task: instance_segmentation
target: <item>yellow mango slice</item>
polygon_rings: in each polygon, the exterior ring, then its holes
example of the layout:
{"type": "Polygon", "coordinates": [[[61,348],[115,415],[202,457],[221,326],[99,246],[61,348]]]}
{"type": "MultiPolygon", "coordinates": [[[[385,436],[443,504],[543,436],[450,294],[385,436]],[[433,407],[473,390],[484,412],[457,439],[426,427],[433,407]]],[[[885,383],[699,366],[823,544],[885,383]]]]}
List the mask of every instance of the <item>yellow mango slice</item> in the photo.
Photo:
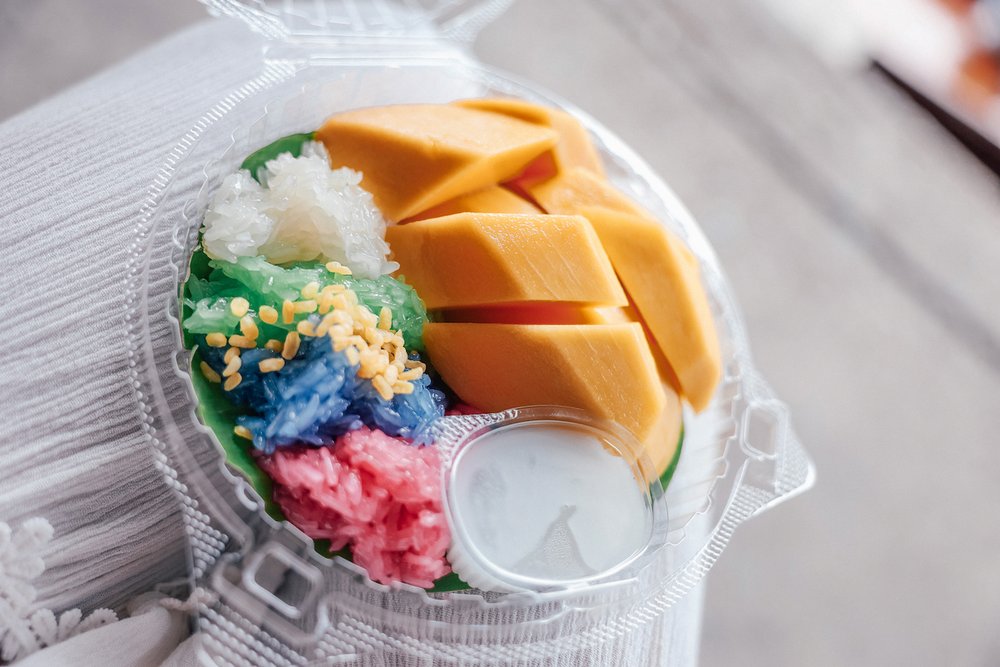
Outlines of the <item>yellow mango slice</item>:
{"type": "Polygon", "coordinates": [[[396,105],[361,109],[338,114],[328,119],[316,133],[316,139],[326,146],[333,168],[345,166],[363,172],[362,186],[372,193],[376,204],[390,221],[400,221],[458,196],[508,179],[522,171],[528,163],[555,145],[558,136],[552,129],[498,114],[451,105],[396,105]]]}
{"type": "Polygon", "coordinates": [[[580,216],[464,213],[390,227],[385,236],[392,250],[392,258],[400,264],[400,272],[420,295],[429,309],[456,308],[497,304],[542,302],[569,302],[585,304],[624,305],[628,302],[597,236],[586,219],[580,216]]]}
{"type": "Polygon", "coordinates": [[[505,304],[489,307],[458,308],[442,313],[443,321],[526,324],[617,324],[641,322],[637,315],[633,315],[631,306],[622,307],[616,306],[583,306],[572,304],[547,302],[526,304],[505,304]]]}
{"type": "Polygon", "coordinates": [[[703,410],[711,400],[722,374],[721,354],[716,328],[702,284],[697,260],[681,241],[662,225],[640,216],[608,209],[583,207],[581,211],[593,224],[626,290],[676,376],[683,394],[697,411],[703,410]]]}
{"type": "Polygon", "coordinates": [[[654,219],[652,215],[606,181],[583,168],[574,168],[549,180],[526,189],[531,198],[548,213],[557,214],[579,214],[584,207],[597,206],[654,219]]]}
{"type": "Polygon", "coordinates": [[[515,98],[473,98],[454,101],[452,104],[466,108],[472,108],[510,116],[533,124],[549,125],[551,114],[555,109],[538,104],[515,98]]]}
{"type": "Polygon", "coordinates": [[[461,195],[407,219],[405,223],[467,212],[490,213],[520,213],[525,214],[540,213],[538,207],[522,197],[501,186],[495,185],[461,195]]]}
{"type": "Polygon", "coordinates": [[[584,168],[602,178],[604,174],[602,165],[588,133],[579,121],[570,114],[561,110],[511,98],[485,98],[464,100],[453,103],[466,108],[473,108],[505,115],[531,123],[551,127],[559,136],[558,142],[553,149],[536,159],[513,182],[525,189],[575,167],[584,168]]]}
{"type": "Polygon", "coordinates": [[[675,455],[680,438],[683,421],[681,400],[676,390],[669,383],[664,382],[662,386],[666,398],[664,406],[660,413],[659,418],[649,433],[643,441],[643,446],[652,463],[652,469],[657,477],[663,474],[675,455]]]}
{"type": "Polygon", "coordinates": [[[678,379],[649,329],[630,300],[628,306],[582,306],[578,304],[551,302],[512,304],[503,304],[492,306],[448,309],[437,314],[440,321],[451,322],[526,324],[612,324],[639,323],[643,328],[661,378],[678,392],[680,387],[678,379]]]}
{"type": "Polygon", "coordinates": [[[502,304],[489,307],[453,308],[436,314],[441,321],[450,322],[526,324],[583,324],[592,323],[586,312],[591,309],[573,304],[545,302],[539,303],[502,304]]]}
{"type": "MultiPolygon", "coordinates": [[[[520,324],[618,324],[641,323],[638,314],[631,305],[626,307],[581,307],[563,304],[540,304],[532,305],[450,310],[442,313],[446,322],[474,322],[520,324]]],[[[677,380],[648,330],[643,326],[646,339],[660,375],[665,399],[663,408],[650,431],[642,443],[652,463],[652,472],[659,478],[673,459],[680,436],[682,425],[682,407],[677,380]]]]}
{"type": "Polygon", "coordinates": [[[618,324],[636,322],[640,321],[636,318],[632,317],[629,307],[591,307],[580,309],[580,315],[583,323],[594,324],[618,324]]]}
{"type": "Polygon", "coordinates": [[[669,387],[676,393],[680,392],[680,382],[648,326],[639,313],[634,303],[630,297],[627,307],[586,307],[578,310],[580,319],[578,323],[599,324],[616,324],[634,322],[641,324],[648,342],[660,376],[669,387]]]}
{"type": "Polygon", "coordinates": [[[542,303],[504,304],[487,307],[456,308],[440,312],[438,316],[441,321],[450,322],[525,324],[610,324],[639,323],[643,328],[660,376],[676,394],[680,391],[679,381],[648,327],[630,300],[628,306],[582,306],[575,304],[546,302],[542,303]]]}
{"type": "Polygon", "coordinates": [[[643,329],[661,378],[665,399],[664,406],[653,428],[643,441],[644,448],[650,459],[657,477],[663,474],[673,458],[677,448],[683,423],[682,406],[678,381],[673,371],[657,345],[651,333],[642,322],[635,307],[631,304],[625,308],[609,307],[583,308],[577,311],[586,323],[597,324],[611,324],[627,322],[637,322],[643,324],[643,329]]]}
{"type": "Polygon", "coordinates": [[[662,417],[667,399],[641,326],[635,323],[608,325],[536,325],[430,322],[424,328],[424,340],[430,360],[445,382],[466,402],[481,409],[495,411],[521,406],[545,404],[573,407],[616,422],[626,428],[642,442],[652,434],[662,417]]]}

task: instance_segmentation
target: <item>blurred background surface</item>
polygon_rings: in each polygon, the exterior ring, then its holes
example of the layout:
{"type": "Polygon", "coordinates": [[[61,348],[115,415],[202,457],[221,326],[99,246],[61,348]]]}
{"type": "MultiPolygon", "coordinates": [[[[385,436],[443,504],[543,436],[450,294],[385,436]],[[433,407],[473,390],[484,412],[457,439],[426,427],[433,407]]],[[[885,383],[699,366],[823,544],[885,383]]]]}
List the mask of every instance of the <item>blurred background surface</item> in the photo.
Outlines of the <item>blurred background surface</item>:
{"type": "MultiPolygon", "coordinates": [[[[698,3],[654,0],[521,0],[480,35],[474,50],[485,61],[542,84],[598,118],[641,153],[691,207],[719,254],[742,305],[760,369],[791,407],[797,430],[819,466],[817,488],[742,527],[710,576],[702,652],[704,665],[1000,665],[1000,483],[1000,398],[1000,280],[1000,198],[990,165],[999,135],[996,2],[909,0],[832,5],[798,0],[718,0],[698,3]]],[[[0,121],[206,16],[195,0],[2,0],[0,15],[0,121]]]]}

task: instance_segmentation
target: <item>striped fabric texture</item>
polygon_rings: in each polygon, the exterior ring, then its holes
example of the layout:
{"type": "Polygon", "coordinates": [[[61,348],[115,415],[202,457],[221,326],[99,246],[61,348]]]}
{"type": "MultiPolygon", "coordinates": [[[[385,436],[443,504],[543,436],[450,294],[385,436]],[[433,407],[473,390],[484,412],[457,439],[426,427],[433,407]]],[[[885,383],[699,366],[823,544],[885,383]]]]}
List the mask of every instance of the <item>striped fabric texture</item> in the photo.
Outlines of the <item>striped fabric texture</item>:
{"type": "Polygon", "coordinates": [[[13,526],[32,516],[45,517],[55,527],[44,557],[47,570],[38,581],[38,607],[120,608],[130,597],[186,573],[185,546],[176,497],[163,482],[143,438],[134,395],[129,384],[124,343],[124,268],[142,201],[168,152],[213,101],[221,98],[260,69],[261,42],[239,22],[213,20],[194,27],[0,125],[0,294],[0,329],[7,344],[0,363],[0,520],[13,526]]]}

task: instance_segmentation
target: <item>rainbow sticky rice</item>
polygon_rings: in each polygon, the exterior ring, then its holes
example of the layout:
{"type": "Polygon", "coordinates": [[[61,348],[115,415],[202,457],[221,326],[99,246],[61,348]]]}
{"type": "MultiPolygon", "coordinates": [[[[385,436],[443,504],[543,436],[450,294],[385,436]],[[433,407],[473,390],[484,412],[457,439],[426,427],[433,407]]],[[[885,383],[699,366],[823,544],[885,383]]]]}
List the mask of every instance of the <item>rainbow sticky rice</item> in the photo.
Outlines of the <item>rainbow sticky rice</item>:
{"type": "Polygon", "coordinates": [[[259,460],[261,466],[277,485],[275,499],[288,518],[313,539],[329,539],[332,551],[350,546],[355,562],[366,568],[370,577],[383,583],[401,581],[428,588],[437,579],[451,571],[445,556],[450,537],[441,502],[440,459],[434,447],[416,448],[376,430],[363,428],[341,436],[333,446],[317,448],[287,448],[259,460]]]}

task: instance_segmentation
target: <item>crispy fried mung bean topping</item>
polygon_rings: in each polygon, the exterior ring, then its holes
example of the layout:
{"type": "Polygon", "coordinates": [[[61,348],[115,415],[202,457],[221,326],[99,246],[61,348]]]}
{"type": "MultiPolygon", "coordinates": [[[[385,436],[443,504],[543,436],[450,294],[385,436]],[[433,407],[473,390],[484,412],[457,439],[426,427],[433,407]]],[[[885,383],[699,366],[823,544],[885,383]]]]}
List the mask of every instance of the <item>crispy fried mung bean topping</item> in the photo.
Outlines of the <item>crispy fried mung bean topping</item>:
{"type": "Polygon", "coordinates": [[[318,282],[313,281],[309,283],[302,288],[300,292],[303,299],[315,299],[318,295],[320,286],[318,282]]]}
{"type": "Polygon", "coordinates": [[[206,343],[212,347],[224,347],[227,343],[227,339],[224,333],[218,332],[214,332],[206,335],[206,343]]]}
{"type": "MultiPolygon", "coordinates": [[[[390,401],[395,394],[408,394],[414,391],[413,382],[423,376],[425,369],[424,363],[409,360],[401,331],[392,331],[393,312],[388,306],[382,306],[377,314],[359,302],[357,294],[342,284],[321,285],[313,280],[300,289],[301,300],[283,300],[280,311],[280,318],[284,324],[294,324],[297,316],[318,313],[321,317],[314,316],[297,322],[294,330],[287,333],[284,341],[272,339],[263,344],[266,349],[280,354],[282,358],[268,359],[257,362],[261,373],[278,371],[299,353],[302,337],[327,338],[334,352],[343,352],[351,366],[356,367],[358,377],[371,380],[374,388],[383,399],[390,401]]],[[[240,322],[241,335],[230,336],[228,343],[236,348],[256,347],[259,330],[251,315],[244,315],[240,322]]],[[[279,311],[272,306],[261,306],[258,313],[262,321],[272,325],[278,321],[279,311]]],[[[351,275],[350,270],[337,262],[328,262],[327,269],[334,274],[351,275]]],[[[228,379],[237,375],[240,368],[228,356],[233,353],[227,353],[228,379]]]]}
{"type": "Polygon", "coordinates": [[[223,386],[225,391],[230,391],[237,387],[242,380],[241,374],[237,372],[227,378],[223,386]]]}
{"type": "Polygon", "coordinates": [[[314,313],[317,309],[317,302],[312,299],[299,301],[293,303],[293,311],[295,314],[314,313]]]}
{"type": "Polygon", "coordinates": [[[286,336],[281,354],[284,359],[289,360],[295,357],[300,347],[300,335],[296,332],[289,332],[286,336]]]}
{"type": "Polygon", "coordinates": [[[242,297],[235,297],[230,304],[230,310],[233,315],[241,318],[246,315],[249,309],[249,304],[248,300],[242,297]]]}
{"type": "Polygon", "coordinates": [[[240,329],[242,334],[249,339],[256,339],[259,335],[259,329],[255,321],[248,315],[244,315],[240,321],[240,329]]]}
{"type": "Polygon", "coordinates": [[[390,307],[384,306],[380,309],[378,326],[380,329],[387,330],[391,329],[392,319],[392,313],[390,307]]]}
{"type": "Polygon", "coordinates": [[[329,272],[341,275],[352,275],[351,269],[336,261],[331,261],[326,264],[326,268],[329,272]]]}
{"type": "Polygon", "coordinates": [[[279,371],[285,366],[285,360],[279,357],[277,358],[273,358],[262,360],[257,364],[261,373],[266,373],[279,371]]]}
{"type": "Polygon", "coordinates": [[[222,375],[227,378],[232,376],[237,373],[240,369],[242,365],[242,359],[238,356],[234,356],[223,371],[222,375]]]}
{"type": "Polygon", "coordinates": [[[205,361],[201,361],[199,366],[203,376],[210,382],[218,384],[222,382],[222,379],[218,373],[205,361]]]}
{"type": "Polygon", "coordinates": [[[260,307],[258,313],[262,321],[268,324],[276,324],[278,320],[278,311],[273,307],[265,305],[260,307]]]}
{"type": "Polygon", "coordinates": [[[230,336],[228,341],[231,346],[247,349],[251,349],[256,347],[256,340],[242,335],[235,334],[230,336]]]}

